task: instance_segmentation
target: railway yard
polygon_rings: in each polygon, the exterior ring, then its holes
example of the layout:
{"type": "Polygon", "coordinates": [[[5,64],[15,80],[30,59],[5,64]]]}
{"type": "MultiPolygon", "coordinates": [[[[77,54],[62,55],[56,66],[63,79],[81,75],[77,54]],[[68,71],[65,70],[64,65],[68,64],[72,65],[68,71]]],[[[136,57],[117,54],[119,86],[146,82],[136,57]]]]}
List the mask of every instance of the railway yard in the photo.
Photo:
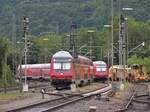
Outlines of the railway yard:
{"type": "Polygon", "coordinates": [[[150,112],[150,18],[150,5],[150,0],[0,0],[0,74],[0,112],[150,112]]]}
{"type": "MultiPolygon", "coordinates": [[[[149,112],[150,97],[149,94],[150,90],[148,85],[150,84],[149,82],[145,83],[126,83],[125,82],[124,87],[123,91],[120,87],[120,82],[114,82],[106,83],[98,82],[82,87],[77,88],[75,92],[73,92],[69,89],[65,89],[57,90],[52,87],[48,84],[50,86],[44,86],[49,82],[43,82],[41,86],[41,83],[41,82],[36,81],[36,85],[40,85],[40,89],[36,87],[36,89],[33,87],[29,89],[29,92],[15,99],[0,99],[0,111],[3,112],[47,112],[51,111],[56,112],[54,111],[61,112],[88,112],[92,111],[99,112],[124,112],[122,111],[131,112],[149,112]],[[46,94],[41,94],[41,89],[46,87],[46,94]]],[[[8,91],[11,93],[18,91],[19,90],[15,90],[13,91],[8,91]]],[[[32,86],[34,84],[30,82],[32,86]]]]}

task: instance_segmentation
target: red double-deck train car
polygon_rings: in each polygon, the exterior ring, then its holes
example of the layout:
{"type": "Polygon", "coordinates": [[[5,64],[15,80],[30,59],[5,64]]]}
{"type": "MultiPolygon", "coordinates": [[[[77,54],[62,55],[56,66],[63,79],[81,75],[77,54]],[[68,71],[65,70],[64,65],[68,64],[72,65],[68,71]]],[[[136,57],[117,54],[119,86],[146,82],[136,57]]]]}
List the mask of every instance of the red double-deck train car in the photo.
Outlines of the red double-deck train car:
{"type": "Polygon", "coordinates": [[[19,65],[17,69],[17,73],[16,77],[19,77],[24,78],[25,76],[25,69],[26,71],[26,77],[29,79],[49,79],[50,77],[49,76],[50,72],[49,74],[50,68],[50,63],[45,63],[43,64],[31,64],[23,65],[19,65]]]}
{"type": "Polygon", "coordinates": [[[69,87],[71,83],[75,83],[77,85],[82,85],[86,83],[91,81],[93,76],[92,77],[93,71],[92,64],[93,64],[91,60],[87,58],[82,56],[78,56],[77,58],[73,58],[69,52],[65,51],[59,51],[54,54],[51,60],[50,73],[51,84],[55,87],[57,88],[62,87],[69,87]]]}
{"type": "Polygon", "coordinates": [[[100,79],[104,80],[108,79],[108,65],[103,61],[95,61],[93,62],[94,70],[94,80],[102,80],[100,79]]]}

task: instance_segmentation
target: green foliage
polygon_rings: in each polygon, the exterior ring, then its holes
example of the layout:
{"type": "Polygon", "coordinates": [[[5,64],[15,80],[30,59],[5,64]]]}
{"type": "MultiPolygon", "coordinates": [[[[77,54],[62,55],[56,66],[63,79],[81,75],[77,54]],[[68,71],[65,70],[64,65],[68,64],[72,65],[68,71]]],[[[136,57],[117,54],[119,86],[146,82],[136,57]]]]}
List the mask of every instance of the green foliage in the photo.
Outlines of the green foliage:
{"type": "Polygon", "coordinates": [[[128,59],[128,65],[139,64],[144,64],[146,67],[148,73],[150,76],[150,56],[148,57],[141,58],[140,56],[139,58],[135,55],[132,56],[132,57],[128,59]]]}
{"type": "Polygon", "coordinates": [[[8,86],[12,86],[14,83],[14,77],[12,77],[12,73],[10,67],[11,66],[5,65],[3,69],[3,74],[1,79],[0,80],[1,84],[0,82],[0,86],[4,86],[4,85],[8,86]]]}
{"type": "Polygon", "coordinates": [[[36,54],[33,54],[37,59],[36,63],[44,63],[45,57],[45,55],[49,56],[47,58],[47,62],[50,62],[51,57],[56,51],[61,50],[62,50],[61,47],[62,49],[61,45],[62,37],[58,35],[45,35],[43,36],[39,37],[41,38],[36,38],[36,37],[32,39],[33,45],[32,47],[34,47],[33,52],[36,54]],[[46,50],[48,51],[45,51],[46,50]]]}
{"type": "Polygon", "coordinates": [[[0,38],[0,55],[1,53],[0,58],[0,77],[2,77],[3,71],[3,66],[5,63],[5,57],[7,56],[9,48],[8,45],[10,44],[7,43],[7,39],[3,38],[0,38]]]}
{"type": "Polygon", "coordinates": [[[11,46],[9,45],[11,45],[9,40],[5,38],[0,38],[0,85],[5,84],[6,85],[11,83],[10,79],[11,80],[10,76],[11,77],[12,77],[11,74],[12,76],[10,68],[7,64],[7,57],[10,53],[11,46]]]}
{"type": "Polygon", "coordinates": [[[135,64],[139,64],[150,65],[150,56],[148,57],[143,58],[143,60],[140,56],[139,58],[135,55],[132,56],[132,57],[128,59],[128,64],[130,65],[135,64]]]}
{"type": "MultiPolygon", "coordinates": [[[[82,49],[82,54],[85,55],[89,50],[91,34],[86,32],[91,29],[95,31],[93,35],[93,41],[92,45],[97,47],[92,48],[93,52],[94,60],[98,60],[103,59],[103,57],[107,55],[108,47],[107,43],[111,43],[111,39],[110,39],[111,33],[109,28],[103,28],[104,24],[111,24],[110,19],[111,21],[111,0],[52,0],[54,1],[46,0],[32,0],[32,2],[24,0],[14,0],[12,1],[8,0],[0,1],[0,10],[1,8],[0,15],[1,19],[0,24],[0,35],[2,36],[6,35],[9,39],[15,32],[17,39],[22,38],[22,19],[24,15],[28,16],[30,19],[29,27],[30,29],[30,34],[34,36],[31,40],[33,44],[29,51],[31,51],[28,55],[28,63],[43,63],[46,54],[45,47],[48,51],[47,63],[51,57],[56,51],[61,50],[68,50],[69,43],[69,39],[65,33],[70,31],[70,25],[72,21],[76,21],[78,30],[77,43],[77,48],[79,48],[86,43],[88,46],[82,49]],[[52,35],[36,36],[43,32],[49,32],[53,33],[52,35]],[[47,41],[43,41],[44,37],[48,39],[47,41]]],[[[121,7],[131,7],[135,10],[131,11],[121,12],[126,15],[128,19],[126,22],[126,37],[128,37],[128,42],[129,42],[128,46],[129,50],[140,44],[142,41],[146,42],[144,49],[140,48],[136,50],[138,56],[142,54],[145,58],[149,56],[150,48],[150,19],[149,21],[150,16],[149,14],[150,8],[148,4],[150,3],[148,0],[143,0],[139,2],[139,0],[121,0],[121,7]]],[[[119,28],[118,21],[119,23],[118,12],[118,0],[114,0],[114,30],[113,28],[114,36],[114,46],[118,49],[119,28]]],[[[22,52],[20,56],[20,49],[18,47],[15,53],[12,49],[11,56],[8,55],[9,59],[8,58],[9,63],[13,63],[11,61],[12,56],[17,54],[17,64],[20,63],[20,57],[22,57],[22,62],[24,62],[23,53],[23,47],[21,47],[22,52]]],[[[114,51],[116,55],[119,50],[116,49],[114,51]]],[[[134,53],[129,54],[131,57],[134,53]]],[[[2,52],[2,58],[4,56],[2,52]]]]}
{"type": "MultiPolygon", "coordinates": [[[[1,8],[0,14],[1,20],[0,24],[0,28],[1,36],[6,36],[10,38],[15,31],[16,30],[17,36],[19,39],[21,36],[22,30],[22,19],[24,15],[28,16],[30,19],[30,30],[33,35],[37,35],[41,33],[42,32],[52,32],[61,33],[68,32],[70,28],[70,24],[72,20],[73,21],[77,22],[78,27],[95,27],[99,29],[103,27],[104,24],[110,24],[109,19],[110,21],[111,15],[111,0],[68,0],[55,0],[51,1],[47,0],[42,0],[44,1],[38,0],[32,0],[32,2],[24,0],[18,1],[20,0],[12,0],[14,1],[7,0],[3,0],[3,2],[0,2],[0,10],[1,8]],[[15,30],[13,31],[12,29],[14,24],[14,25],[15,30]],[[14,20],[13,18],[13,14],[15,15],[14,20]]],[[[130,11],[124,12],[128,15],[130,15],[133,17],[137,20],[147,21],[150,17],[149,10],[150,12],[149,1],[147,0],[143,0],[139,2],[138,1],[140,0],[132,0],[132,2],[129,0],[121,0],[122,7],[131,7],[135,10],[134,11],[130,11]]],[[[118,14],[118,0],[114,0],[114,12],[117,16],[118,14]]]]}

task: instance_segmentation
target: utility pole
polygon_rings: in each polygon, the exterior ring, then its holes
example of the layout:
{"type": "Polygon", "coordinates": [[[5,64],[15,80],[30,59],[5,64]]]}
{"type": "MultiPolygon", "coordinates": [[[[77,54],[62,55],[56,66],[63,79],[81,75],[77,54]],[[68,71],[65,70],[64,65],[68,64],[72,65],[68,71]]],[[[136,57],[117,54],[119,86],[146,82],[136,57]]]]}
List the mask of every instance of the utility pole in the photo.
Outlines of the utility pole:
{"type": "Polygon", "coordinates": [[[44,63],[47,63],[47,60],[48,56],[47,58],[48,53],[46,52],[48,52],[47,45],[47,41],[50,39],[45,38],[43,39],[45,43],[43,44],[45,44],[44,49],[44,63]]]}
{"type": "MultiPolygon", "coordinates": [[[[105,28],[109,28],[108,30],[107,41],[107,63],[109,67],[110,65],[110,59],[109,58],[111,53],[112,58],[111,56],[112,61],[111,59],[112,63],[111,62],[112,65],[113,67],[113,51],[112,44],[113,46],[113,41],[111,41],[111,48],[112,48],[110,52],[110,29],[111,27],[111,37],[113,37],[112,34],[113,33],[112,30],[113,30],[112,25],[104,25],[105,28]]],[[[112,40],[114,39],[112,38],[111,38],[112,40]]]]}
{"type": "Polygon", "coordinates": [[[120,44],[121,50],[120,48],[121,52],[120,50],[121,55],[120,53],[121,57],[122,60],[119,60],[122,62],[119,64],[124,65],[125,64],[126,56],[125,57],[126,53],[126,45],[125,32],[125,19],[123,15],[121,15],[120,18],[120,37],[121,41],[120,39],[120,44]]]}
{"type": "Polygon", "coordinates": [[[25,61],[24,59],[25,63],[25,84],[23,86],[23,91],[28,91],[27,77],[27,54],[28,50],[27,45],[27,37],[29,28],[28,24],[29,26],[29,18],[25,16],[23,18],[23,30],[24,30],[23,34],[25,46],[24,45],[25,49],[24,47],[24,53],[25,61]]]}
{"type": "Polygon", "coordinates": [[[92,51],[93,39],[93,35],[95,31],[93,30],[89,30],[87,31],[90,35],[90,43],[89,41],[90,47],[89,51],[90,53],[90,59],[92,59],[92,51]]]}
{"type": "MultiPolygon", "coordinates": [[[[126,46],[125,31],[125,19],[123,15],[121,13],[120,17],[120,21],[119,25],[120,23],[119,33],[120,31],[119,35],[120,33],[119,38],[119,64],[121,68],[124,68],[124,72],[125,72],[126,58],[126,46]]],[[[123,74],[124,76],[125,74],[126,73],[122,74],[122,78],[121,76],[122,80],[121,78],[122,81],[124,78],[123,74]]]]}
{"type": "Polygon", "coordinates": [[[114,64],[113,60],[114,56],[113,43],[114,43],[113,40],[113,19],[114,13],[113,0],[111,0],[111,40],[112,38],[111,43],[111,50],[112,54],[111,63],[113,67],[113,62],[114,64]]]}
{"type": "Polygon", "coordinates": [[[120,9],[121,5],[120,0],[118,1],[119,3],[119,65],[123,65],[122,60],[122,35],[123,37],[122,32],[121,23],[122,25],[121,18],[121,13],[120,9]]]}
{"type": "MultiPolygon", "coordinates": [[[[129,18],[126,18],[125,12],[124,13],[124,17],[123,15],[122,20],[124,25],[124,29],[122,30],[124,30],[123,34],[124,32],[123,43],[123,64],[124,66],[127,65],[128,51],[128,36],[127,23],[127,19],[129,18]],[[125,31],[127,31],[126,34],[125,36],[125,31]]],[[[130,7],[125,7],[121,9],[124,10],[122,11],[132,11],[134,9],[130,7]]]]}
{"type": "Polygon", "coordinates": [[[15,74],[16,64],[16,21],[15,14],[13,14],[12,17],[12,41],[13,45],[14,53],[12,56],[12,60],[13,72],[13,76],[15,74]]]}
{"type": "MultiPolygon", "coordinates": [[[[92,35],[91,33],[90,40],[90,59],[92,59],[92,35]]],[[[102,52],[101,51],[101,53],[102,53],[102,52]]]]}
{"type": "Polygon", "coordinates": [[[73,57],[77,57],[77,50],[76,46],[77,36],[77,25],[74,23],[71,24],[71,29],[69,39],[69,51],[73,57]]]}
{"type": "Polygon", "coordinates": [[[55,34],[57,34],[58,36],[59,32],[59,22],[56,22],[55,25],[55,34]]]}

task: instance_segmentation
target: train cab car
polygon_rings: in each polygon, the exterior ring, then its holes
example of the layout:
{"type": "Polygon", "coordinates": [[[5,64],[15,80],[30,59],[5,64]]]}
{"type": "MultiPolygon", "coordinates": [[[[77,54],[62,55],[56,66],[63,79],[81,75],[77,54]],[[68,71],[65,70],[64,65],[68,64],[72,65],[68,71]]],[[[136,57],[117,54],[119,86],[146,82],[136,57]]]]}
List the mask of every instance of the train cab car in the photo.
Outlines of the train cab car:
{"type": "Polygon", "coordinates": [[[45,80],[49,80],[50,79],[49,74],[50,76],[50,63],[44,63],[46,64],[41,64],[42,74],[42,78],[45,80]]]}
{"type": "Polygon", "coordinates": [[[32,76],[32,79],[39,79],[44,80],[49,78],[48,75],[49,77],[50,63],[46,63],[44,64],[31,64],[30,66],[30,70],[32,73],[31,72],[32,76]]]}
{"type": "Polygon", "coordinates": [[[92,72],[91,68],[92,64],[92,62],[91,60],[87,58],[82,56],[78,56],[77,58],[72,57],[70,53],[66,51],[57,51],[53,56],[51,62],[50,71],[50,75],[51,83],[54,87],[58,88],[62,87],[70,87],[70,85],[72,82],[76,84],[77,85],[82,84],[88,82],[90,82],[92,75],[91,77],[92,72]]]}
{"type": "Polygon", "coordinates": [[[93,62],[94,70],[94,79],[95,81],[100,80],[107,80],[108,78],[108,68],[107,64],[103,61],[95,61],[93,62]]]}
{"type": "Polygon", "coordinates": [[[20,78],[24,79],[25,78],[25,74],[26,74],[26,78],[28,79],[32,79],[32,75],[31,68],[29,64],[25,65],[19,65],[16,72],[16,78],[20,78]],[[27,73],[25,73],[25,72],[26,72],[27,73]]]}
{"type": "Polygon", "coordinates": [[[26,77],[29,79],[45,79],[43,80],[51,78],[49,76],[50,67],[50,63],[45,63],[43,64],[34,64],[20,65],[18,66],[17,73],[16,77],[19,78],[19,77],[23,79],[24,77],[25,79],[25,75],[26,73],[26,77]]]}

